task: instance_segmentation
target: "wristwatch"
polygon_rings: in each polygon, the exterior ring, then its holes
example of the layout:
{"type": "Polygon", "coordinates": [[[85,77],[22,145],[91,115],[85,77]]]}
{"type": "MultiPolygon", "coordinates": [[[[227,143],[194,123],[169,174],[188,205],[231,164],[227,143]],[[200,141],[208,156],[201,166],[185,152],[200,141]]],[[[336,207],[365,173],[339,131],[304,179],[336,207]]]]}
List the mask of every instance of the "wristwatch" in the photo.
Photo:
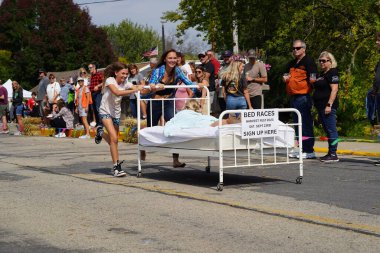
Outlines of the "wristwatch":
{"type": "Polygon", "coordinates": [[[328,102],[326,106],[328,107],[331,107],[331,104],[329,103],[328,102]]]}

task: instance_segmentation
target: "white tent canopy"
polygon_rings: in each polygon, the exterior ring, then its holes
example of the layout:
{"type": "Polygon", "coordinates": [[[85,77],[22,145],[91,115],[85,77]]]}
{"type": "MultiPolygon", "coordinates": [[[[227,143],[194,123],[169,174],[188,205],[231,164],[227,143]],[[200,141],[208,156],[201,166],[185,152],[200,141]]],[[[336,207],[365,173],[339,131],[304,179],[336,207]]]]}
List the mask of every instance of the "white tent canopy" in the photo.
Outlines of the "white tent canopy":
{"type": "MultiPolygon", "coordinates": [[[[3,85],[7,90],[8,94],[8,98],[12,98],[13,92],[12,86],[12,82],[9,78],[3,85]]],[[[32,97],[31,92],[28,91],[24,89],[23,92],[23,98],[30,98],[32,97]]]]}

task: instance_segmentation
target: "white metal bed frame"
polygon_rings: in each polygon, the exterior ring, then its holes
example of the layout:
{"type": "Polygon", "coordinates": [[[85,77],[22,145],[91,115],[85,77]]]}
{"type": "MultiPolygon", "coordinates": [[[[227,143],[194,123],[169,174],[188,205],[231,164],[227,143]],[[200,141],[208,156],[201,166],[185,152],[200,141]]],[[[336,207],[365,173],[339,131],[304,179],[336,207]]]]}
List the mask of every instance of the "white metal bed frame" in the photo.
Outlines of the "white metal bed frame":
{"type": "MultiPolygon", "coordinates": [[[[292,147],[280,148],[287,150],[282,154],[286,155],[286,161],[278,161],[277,156],[277,151],[281,149],[273,145],[273,162],[266,162],[264,158],[264,152],[263,137],[254,139],[260,139],[260,149],[258,150],[250,147],[250,139],[247,140],[247,154],[246,152],[247,163],[243,164],[237,162],[237,158],[244,155],[241,150],[236,149],[235,144],[235,139],[239,138],[235,133],[233,134],[234,146],[234,150],[223,150],[223,133],[222,129],[231,128],[232,125],[222,125],[222,120],[224,116],[233,113],[241,113],[247,110],[228,110],[221,113],[219,117],[219,150],[199,150],[168,147],[146,146],[140,144],[140,135],[138,135],[138,170],[137,177],[142,177],[142,170],[140,154],[141,150],[157,152],[155,151],[164,151],[168,153],[176,153],[187,156],[193,156],[208,157],[208,165],[205,169],[206,173],[210,173],[211,165],[211,157],[218,158],[219,164],[219,181],[216,187],[218,191],[223,191],[223,174],[225,168],[234,168],[241,167],[260,166],[292,164],[299,164],[299,175],[296,179],[296,184],[301,184],[303,177],[302,137],[302,124],[301,115],[298,110],[291,108],[281,108],[276,110],[279,112],[289,112],[296,113],[299,123],[283,124],[287,126],[298,127],[299,151],[299,158],[290,160],[289,157],[289,151],[292,147]],[[252,151],[256,152],[259,151],[260,161],[257,163],[252,163],[251,156],[252,151]],[[232,165],[225,165],[224,159],[232,156],[234,161],[232,165]]],[[[140,101],[153,101],[190,99],[188,98],[168,98],[164,99],[140,98],[140,91],[137,94],[137,115],[140,115],[140,101]]],[[[165,86],[165,88],[173,89],[182,88],[197,88],[197,85],[189,85],[187,86],[165,86]]],[[[205,87],[207,92],[206,101],[208,114],[210,113],[209,90],[205,87]]],[[[138,134],[141,128],[141,120],[138,116],[137,123],[138,134]]],[[[150,102],[149,110],[152,112],[152,105],[150,102]]],[[[162,103],[162,111],[164,111],[164,103],[162,103]]],[[[275,144],[275,137],[273,137],[274,142],[275,144]]],[[[203,98],[195,98],[200,100],[203,98]]],[[[147,89],[150,86],[146,86],[147,89]]]]}

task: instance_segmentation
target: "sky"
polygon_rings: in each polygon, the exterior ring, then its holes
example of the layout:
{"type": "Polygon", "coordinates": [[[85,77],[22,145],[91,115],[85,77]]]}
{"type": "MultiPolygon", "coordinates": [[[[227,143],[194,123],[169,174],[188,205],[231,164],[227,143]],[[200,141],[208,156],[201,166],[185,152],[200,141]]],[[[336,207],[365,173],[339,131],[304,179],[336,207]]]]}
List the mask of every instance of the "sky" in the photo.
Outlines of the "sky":
{"type": "MultiPolygon", "coordinates": [[[[127,18],[133,22],[142,25],[147,25],[160,34],[162,30],[161,17],[165,11],[175,11],[178,7],[180,0],[124,0],[117,2],[110,2],[91,4],[81,5],[81,8],[88,7],[90,16],[92,17],[93,24],[98,25],[103,25],[118,24],[123,20],[127,18]]],[[[176,24],[172,23],[165,23],[164,26],[166,36],[173,35],[175,34],[176,24]]],[[[192,30],[187,33],[189,33],[189,38],[193,41],[195,40],[200,43],[203,47],[207,47],[207,43],[202,42],[202,38],[196,37],[197,31],[192,30]]],[[[74,3],[80,4],[106,1],[108,0],[74,0],[74,3]]]]}

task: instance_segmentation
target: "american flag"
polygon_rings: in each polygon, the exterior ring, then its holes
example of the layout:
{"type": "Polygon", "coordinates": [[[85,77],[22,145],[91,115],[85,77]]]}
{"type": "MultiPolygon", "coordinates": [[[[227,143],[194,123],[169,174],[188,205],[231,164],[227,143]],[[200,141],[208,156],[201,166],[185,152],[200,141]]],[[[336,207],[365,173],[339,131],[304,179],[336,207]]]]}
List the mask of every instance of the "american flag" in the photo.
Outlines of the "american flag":
{"type": "Polygon", "coordinates": [[[142,55],[145,57],[157,56],[158,54],[158,47],[156,47],[158,46],[154,47],[149,50],[142,55]]]}

